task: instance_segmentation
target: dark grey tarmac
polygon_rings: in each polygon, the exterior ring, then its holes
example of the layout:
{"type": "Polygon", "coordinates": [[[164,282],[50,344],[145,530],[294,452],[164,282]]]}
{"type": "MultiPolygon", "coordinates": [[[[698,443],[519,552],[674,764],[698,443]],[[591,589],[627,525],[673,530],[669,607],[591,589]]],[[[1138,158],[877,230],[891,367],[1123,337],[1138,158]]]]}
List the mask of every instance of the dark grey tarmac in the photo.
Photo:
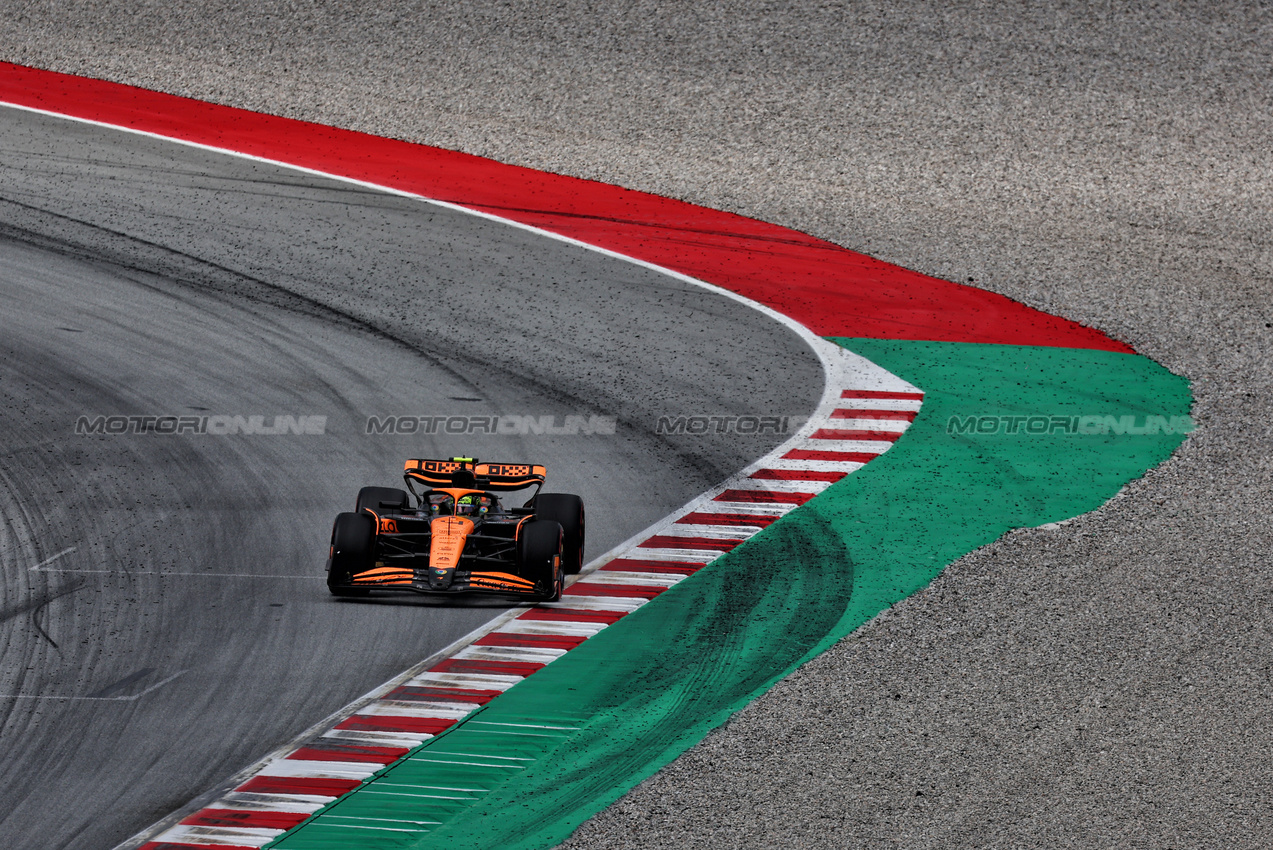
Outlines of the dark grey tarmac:
{"type": "Polygon", "coordinates": [[[1193,381],[1200,427],[1176,457],[1101,510],[1055,529],[1019,532],[958,562],[933,585],[792,676],[681,759],[580,829],[568,847],[1267,847],[1273,830],[1272,641],[1273,363],[1273,8],[1267,3],[952,2],[776,4],[744,0],[715,3],[460,2],[422,3],[82,3],[10,3],[0,15],[0,58],[440,145],[679,197],[794,227],[911,268],[992,289],[1109,332],[1193,381]]]}

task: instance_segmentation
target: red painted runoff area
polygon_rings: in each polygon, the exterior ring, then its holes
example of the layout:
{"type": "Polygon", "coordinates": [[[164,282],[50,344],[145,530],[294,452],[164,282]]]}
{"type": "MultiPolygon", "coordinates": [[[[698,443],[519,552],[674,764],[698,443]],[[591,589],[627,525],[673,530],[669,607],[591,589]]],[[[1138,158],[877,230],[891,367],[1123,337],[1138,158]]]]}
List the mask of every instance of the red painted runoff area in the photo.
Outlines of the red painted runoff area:
{"type": "Polygon", "coordinates": [[[919,274],[780,226],[616,186],[531,170],[461,153],[207,103],[113,83],[0,63],[0,101],[223,149],[384,186],[494,214],[704,280],[762,303],[826,336],[1052,346],[1131,352],[1130,348],[1096,330],[1033,309],[997,294],[919,274]]]}

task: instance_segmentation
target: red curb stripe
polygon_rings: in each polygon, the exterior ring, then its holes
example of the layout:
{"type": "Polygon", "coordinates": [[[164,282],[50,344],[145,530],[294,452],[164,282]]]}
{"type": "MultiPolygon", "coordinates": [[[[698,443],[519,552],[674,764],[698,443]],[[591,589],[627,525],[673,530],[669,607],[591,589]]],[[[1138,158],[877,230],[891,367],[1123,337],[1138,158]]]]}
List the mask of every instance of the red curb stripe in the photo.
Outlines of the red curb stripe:
{"type": "Polygon", "coordinates": [[[430,669],[430,672],[465,674],[509,675],[524,677],[530,675],[543,667],[541,663],[507,661],[465,658],[450,658],[442,661],[430,669]]]}
{"type": "Polygon", "coordinates": [[[662,535],[656,535],[639,544],[637,548],[647,548],[712,551],[725,552],[732,550],[742,541],[738,539],[729,539],[694,537],[682,537],[662,535]]]}
{"type": "Polygon", "coordinates": [[[749,476],[751,479],[768,480],[815,481],[836,482],[844,478],[849,473],[840,471],[787,470],[761,469],[749,476]]]}
{"type": "Polygon", "coordinates": [[[489,690],[408,685],[398,686],[382,698],[387,701],[414,702],[456,702],[476,704],[485,704],[503,691],[489,690]]]}
{"type": "Polygon", "coordinates": [[[714,501],[745,503],[772,503],[802,505],[814,498],[815,494],[778,491],[746,490],[727,490],[719,496],[715,497],[714,501]]]}
{"type": "Polygon", "coordinates": [[[638,559],[620,559],[612,560],[599,569],[606,570],[630,572],[645,572],[663,574],[671,574],[690,575],[702,568],[705,564],[692,562],[661,561],[638,559]]]}
{"type": "Polygon", "coordinates": [[[693,512],[677,520],[676,524],[686,524],[732,526],[751,526],[764,528],[779,518],[771,515],[708,513],[693,512]]]}
{"type": "Polygon", "coordinates": [[[898,411],[866,409],[836,409],[831,414],[830,418],[835,419],[891,420],[913,422],[917,413],[913,411],[898,411]]]}
{"type": "Polygon", "coordinates": [[[879,456],[877,453],[855,452],[841,452],[814,450],[805,450],[795,449],[783,455],[783,459],[800,460],[811,460],[867,463],[879,456]]]}
{"type": "Polygon", "coordinates": [[[0,63],[0,101],[222,148],[394,188],[488,212],[664,267],[720,286],[761,303],[801,323],[820,336],[863,337],[1092,348],[1132,353],[1131,349],[1096,330],[1039,311],[992,292],[922,275],[783,227],[611,185],[505,165],[474,156],[186,99],[106,82],[0,63]]]}
{"type": "Polygon", "coordinates": [[[812,435],[811,439],[830,440],[871,441],[885,441],[892,442],[897,440],[903,432],[889,431],[873,431],[830,429],[819,429],[812,435]]]}
{"type": "Polygon", "coordinates": [[[880,399],[913,400],[922,401],[924,393],[871,391],[857,390],[843,390],[840,397],[848,399],[880,399]]]}
{"type": "Polygon", "coordinates": [[[289,829],[310,817],[310,813],[298,813],[254,810],[216,809],[208,808],[201,811],[182,820],[180,824],[187,825],[240,828],[289,829]]]}
{"type": "Polygon", "coordinates": [[[313,742],[297,750],[286,758],[290,760],[348,762],[389,764],[409,752],[408,748],[366,746],[336,742],[313,742]]]}
{"type": "Polygon", "coordinates": [[[333,727],[338,730],[384,732],[402,732],[435,735],[454,724],[454,719],[385,715],[362,715],[356,714],[333,727]]]}
{"type": "Polygon", "coordinates": [[[529,634],[494,632],[474,642],[474,645],[493,646],[525,647],[569,650],[574,648],[587,639],[586,636],[529,634]]]}
{"type": "Polygon", "coordinates": [[[669,589],[665,586],[605,584],[589,582],[578,582],[565,589],[564,595],[603,597],[620,597],[643,598],[650,599],[669,589]]]}
{"type": "Polygon", "coordinates": [[[338,797],[361,784],[360,780],[350,779],[294,777],[256,776],[239,786],[235,790],[245,792],[253,792],[267,794],[287,794],[338,797]]]}

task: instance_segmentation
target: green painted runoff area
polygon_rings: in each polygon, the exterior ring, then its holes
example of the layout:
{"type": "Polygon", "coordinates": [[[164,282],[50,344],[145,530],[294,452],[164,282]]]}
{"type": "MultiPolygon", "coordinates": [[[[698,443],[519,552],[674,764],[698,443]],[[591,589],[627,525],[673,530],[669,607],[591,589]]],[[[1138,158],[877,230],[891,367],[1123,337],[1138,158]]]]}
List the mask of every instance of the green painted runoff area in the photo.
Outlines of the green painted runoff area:
{"type": "Polygon", "coordinates": [[[833,340],[925,390],[922,412],[892,450],[500,696],[451,730],[428,741],[269,846],[283,850],[442,848],[450,850],[545,848],[563,841],[578,825],[676,757],[784,676],[885,609],[927,585],[951,562],[1013,529],[1062,520],[1098,508],[1125,484],[1168,457],[1183,439],[1177,431],[1192,402],[1187,382],[1142,356],[1097,350],[863,339],[833,340]]]}

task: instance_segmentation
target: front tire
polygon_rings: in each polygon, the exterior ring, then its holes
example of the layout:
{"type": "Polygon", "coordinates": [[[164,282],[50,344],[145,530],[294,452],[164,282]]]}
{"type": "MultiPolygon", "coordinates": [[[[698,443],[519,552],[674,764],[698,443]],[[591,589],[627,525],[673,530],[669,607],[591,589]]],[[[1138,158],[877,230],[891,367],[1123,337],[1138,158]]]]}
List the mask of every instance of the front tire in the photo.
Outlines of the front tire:
{"type": "Polygon", "coordinates": [[[370,588],[351,587],[353,576],[370,568],[374,562],[374,521],[368,513],[339,513],[333,525],[327,577],[328,590],[337,597],[358,597],[370,595],[370,588]]]}
{"type": "Polygon", "coordinates": [[[559,524],[563,529],[562,571],[567,574],[578,574],[584,564],[585,532],[585,517],[583,501],[579,496],[568,494],[538,494],[534,501],[534,516],[537,521],[552,521],[559,524]]]}
{"type": "Polygon", "coordinates": [[[523,527],[518,546],[519,570],[520,574],[546,586],[549,590],[543,601],[559,601],[564,585],[564,576],[562,552],[563,540],[563,530],[558,522],[547,520],[532,520],[523,527]]]}

